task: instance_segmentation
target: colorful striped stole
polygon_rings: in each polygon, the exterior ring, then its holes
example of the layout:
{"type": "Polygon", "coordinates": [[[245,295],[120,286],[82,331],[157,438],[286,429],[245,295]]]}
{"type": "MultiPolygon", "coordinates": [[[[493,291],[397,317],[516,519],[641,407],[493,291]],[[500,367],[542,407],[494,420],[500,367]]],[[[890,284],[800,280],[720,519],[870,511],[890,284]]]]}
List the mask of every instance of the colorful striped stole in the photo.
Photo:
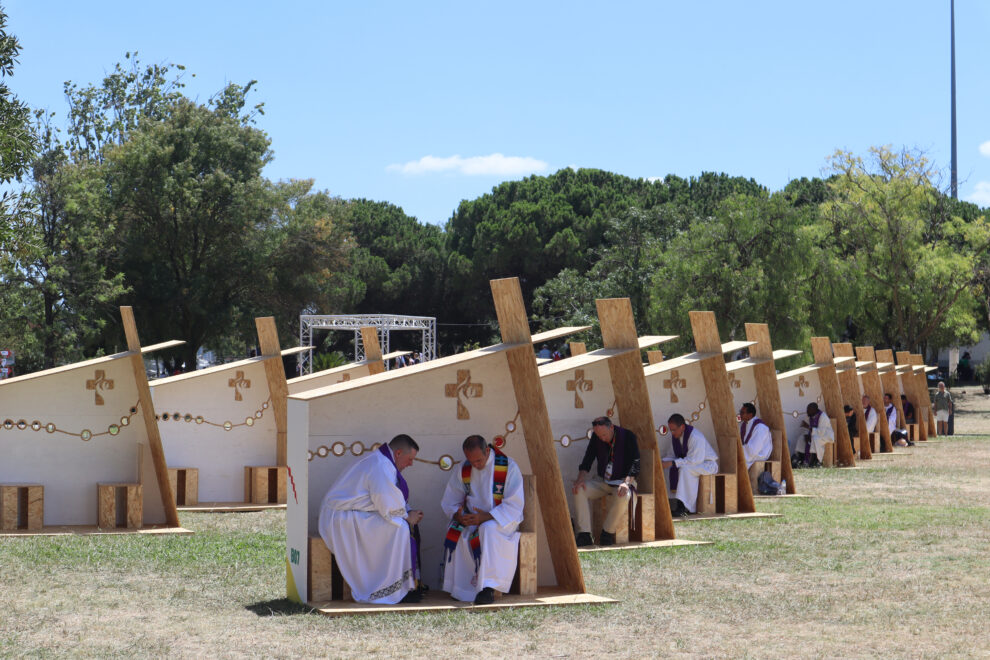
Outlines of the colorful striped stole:
{"type": "MultiPolygon", "coordinates": [[[[497,448],[489,445],[490,450],[495,453],[492,490],[494,507],[500,505],[504,496],[505,483],[508,471],[508,457],[497,448]]],[[[465,527],[451,519],[444,541],[444,558],[441,569],[450,561],[465,527]]],[[[480,539],[478,535],[478,528],[476,527],[468,538],[469,547],[475,562],[475,571],[480,567],[481,551],[480,539]]],[[[471,494],[471,464],[467,460],[461,466],[461,479],[465,492],[465,503],[464,510],[469,513],[466,502],[467,497],[471,494]]]]}

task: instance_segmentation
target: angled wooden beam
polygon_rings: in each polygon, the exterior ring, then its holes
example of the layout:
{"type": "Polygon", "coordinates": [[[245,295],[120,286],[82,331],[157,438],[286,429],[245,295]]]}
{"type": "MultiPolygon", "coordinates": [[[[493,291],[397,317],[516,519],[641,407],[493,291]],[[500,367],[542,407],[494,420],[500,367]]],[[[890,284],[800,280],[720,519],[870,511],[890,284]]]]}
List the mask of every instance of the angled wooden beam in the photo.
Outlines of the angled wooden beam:
{"type": "MultiPolygon", "coordinates": [[[[927,431],[929,437],[937,437],[937,429],[934,412],[931,405],[931,399],[928,393],[927,376],[923,370],[915,370],[915,375],[919,388],[924,395],[922,398],[922,406],[928,412],[927,431]]],[[[925,366],[924,360],[921,354],[910,354],[911,365],[921,367],[925,366]]]]}
{"type": "Polygon", "coordinates": [[[664,357],[662,350],[657,349],[647,351],[648,363],[652,365],[663,361],[664,357]]]}
{"type": "Polygon", "coordinates": [[[760,409],[760,417],[773,430],[778,430],[781,438],[780,454],[781,458],[781,478],[787,481],[786,490],[787,494],[796,494],[796,487],[790,457],[788,440],[774,361],[774,355],[768,325],[764,323],[745,323],[746,340],[757,342],[748,348],[751,358],[764,358],[768,360],[754,366],[753,370],[760,409]]]}
{"type": "Polygon", "coordinates": [[[368,366],[370,375],[377,374],[385,371],[385,366],[376,328],[372,326],[366,326],[359,329],[361,335],[366,360],[371,361],[368,366]]]}
{"type": "MultiPolygon", "coordinates": [[[[835,366],[832,346],[828,337],[812,337],[811,342],[813,357],[818,368],[819,377],[826,414],[832,419],[836,419],[836,450],[840,450],[840,445],[845,447],[845,460],[852,461],[851,441],[847,427],[844,421],[842,395],[835,366]]],[[[837,453],[837,460],[841,463],[837,453]]]]}
{"type": "MultiPolygon", "coordinates": [[[[609,369],[616,403],[623,426],[636,433],[641,455],[640,490],[645,494],[654,494],[654,530],[657,539],[667,540],[675,538],[673,521],[669,505],[665,504],[668,491],[657,449],[656,428],[639,350],[629,350],[608,360],[609,369]]],[[[630,299],[626,298],[598,299],[596,303],[605,349],[639,349],[639,344],[630,299]]]]}
{"type": "MultiPolygon", "coordinates": [[[[908,369],[901,374],[902,383],[909,399],[915,407],[919,441],[927,441],[930,436],[928,426],[925,421],[922,409],[926,402],[930,404],[930,400],[924,376],[919,379],[913,368],[913,361],[911,355],[908,351],[897,351],[896,356],[897,365],[907,365],[908,369]]],[[[931,418],[931,411],[928,416],[931,418]]]]}
{"type": "Polygon", "coordinates": [[[255,319],[261,355],[271,358],[264,361],[266,378],[271,398],[271,404],[276,425],[276,435],[275,458],[277,467],[287,465],[286,433],[287,429],[287,403],[288,389],[274,317],[260,317],[255,319]]]}
{"type": "Polygon", "coordinates": [[[860,371],[864,390],[871,400],[871,405],[877,409],[878,420],[877,427],[882,443],[882,451],[888,453],[894,451],[887,421],[884,413],[883,400],[883,387],[876,366],[876,360],[873,347],[865,346],[856,347],[857,361],[868,362],[860,371]]]}
{"type": "Polygon", "coordinates": [[[690,311],[689,315],[696,348],[699,353],[711,354],[701,361],[701,369],[719,452],[719,472],[736,475],[738,511],[746,513],[755,513],[755,502],[742,449],[742,443],[727,371],[714,313],[709,311],[690,311]]]}
{"type": "Polygon", "coordinates": [[[586,346],[585,342],[569,342],[569,351],[571,357],[583,354],[587,352],[586,346]]]}
{"type": "Polygon", "coordinates": [[[559,465],[556,454],[553,435],[535,356],[532,346],[529,326],[518,278],[491,280],[492,292],[503,343],[519,345],[506,351],[507,360],[531,466],[534,474],[538,475],[537,484],[541,512],[557,584],[566,590],[582,593],[586,591],[559,465]]]}
{"type": "MultiPolygon", "coordinates": [[[[858,435],[860,439],[860,459],[865,460],[871,460],[872,456],[862,403],[859,382],[855,366],[854,362],[837,372],[844,404],[852,407],[857,423],[858,435]]],[[[855,357],[853,344],[849,343],[833,343],[834,357],[855,357]]],[[[842,453],[837,453],[839,461],[842,465],[842,453]]],[[[855,465],[855,460],[848,464],[851,467],[855,465]]]]}
{"type": "Polygon", "coordinates": [[[132,307],[123,305],[120,310],[124,330],[137,390],[142,419],[144,423],[155,469],[158,487],[168,526],[179,527],[178,514],[171,488],[167,465],[158,428],[158,422],[152,399],[142,354],[141,347],[132,307]]]}
{"type": "MultiPolygon", "coordinates": [[[[879,371],[883,389],[885,393],[891,394],[893,404],[897,412],[899,427],[907,429],[907,425],[902,402],[900,397],[901,387],[895,370],[892,366],[879,371]]],[[[888,363],[892,365],[894,361],[893,351],[889,349],[879,349],[875,351],[876,357],[878,363],[888,363]]]]}

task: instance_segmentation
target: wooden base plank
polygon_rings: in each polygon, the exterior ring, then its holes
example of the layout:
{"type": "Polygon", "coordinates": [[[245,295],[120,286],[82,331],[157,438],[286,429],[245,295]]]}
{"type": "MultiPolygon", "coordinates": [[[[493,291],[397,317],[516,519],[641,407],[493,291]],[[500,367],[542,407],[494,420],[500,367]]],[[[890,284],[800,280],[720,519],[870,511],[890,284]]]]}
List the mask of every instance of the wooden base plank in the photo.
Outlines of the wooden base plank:
{"type": "Polygon", "coordinates": [[[492,605],[478,605],[454,600],[445,592],[430,591],[421,603],[411,604],[379,605],[350,602],[318,603],[309,603],[317,612],[329,617],[394,613],[411,613],[461,610],[482,612],[501,609],[528,607],[543,607],[618,603],[616,600],[591,594],[569,592],[563,589],[546,587],[540,589],[536,594],[527,596],[523,595],[504,594],[492,605]]]}
{"type": "Polygon", "coordinates": [[[92,535],[146,534],[154,535],[171,534],[189,535],[195,533],[191,530],[180,527],[171,527],[167,525],[148,525],[139,529],[119,528],[113,528],[107,529],[96,526],[78,525],[66,525],[64,526],[53,526],[43,527],[39,530],[6,530],[0,531],[0,537],[62,536],[71,535],[87,536],[92,535]]]}
{"type": "Polygon", "coordinates": [[[722,519],[738,519],[761,518],[770,518],[779,517],[783,514],[759,512],[742,512],[744,513],[721,514],[693,514],[687,517],[675,517],[674,522],[690,522],[699,520],[722,519]]]}
{"type": "Polygon", "coordinates": [[[777,500],[799,498],[811,498],[811,495],[803,494],[786,494],[784,495],[754,495],[754,498],[760,500],[777,500]]]}
{"type": "Polygon", "coordinates": [[[683,539],[670,539],[666,540],[658,540],[639,543],[633,542],[602,547],[596,546],[578,548],[578,553],[605,552],[631,550],[648,548],[671,547],[703,545],[711,545],[713,542],[703,541],[698,541],[683,539]]]}
{"type": "Polygon", "coordinates": [[[180,512],[211,513],[246,512],[255,512],[269,510],[286,510],[287,504],[257,504],[242,502],[205,502],[194,505],[184,506],[177,507],[180,512]]]}

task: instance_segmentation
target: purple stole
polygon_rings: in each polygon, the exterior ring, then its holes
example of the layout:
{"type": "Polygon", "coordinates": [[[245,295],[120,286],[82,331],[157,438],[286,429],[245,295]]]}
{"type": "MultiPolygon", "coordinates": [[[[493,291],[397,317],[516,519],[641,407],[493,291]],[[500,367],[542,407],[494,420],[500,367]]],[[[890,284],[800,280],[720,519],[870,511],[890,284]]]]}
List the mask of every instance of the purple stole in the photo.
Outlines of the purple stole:
{"type": "Polygon", "coordinates": [[[811,429],[816,429],[818,426],[822,412],[821,410],[813,416],[809,417],[809,432],[805,437],[805,449],[804,453],[807,462],[811,449],[811,429]]]}
{"type": "MultiPolygon", "coordinates": [[[[407,482],[401,474],[396,465],[390,449],[387,444],[384,443],[379,446],[378,450],[383,454],[396,469],[397,480],[396,485],[402,493],[407,504],[408,503],[409,495],[409,488],[407,482]]],[[[410,540],[412,563],[415,578],[419,580],[418,559],[418,547],[411,528],[410,540]]]]}
{"type": "Polygon", "coordinates": [[[889,420],[894,413],[895,411],[895,407],[891,404],[885,409],[887,419],[889,420]]]}
{"type": "MultiPolygon", "coordinates": [[[[686,457],[688,450],[688,440],[694,428],[692,425],[685,425],[684,430],[680,439],[672,437],[672,444],[675,457],[682,459],[686,457]]],[[[676,491],[679,475],[679,470],[676,464],[672,464],[669,469],[669,488],[676,491]]]]}
{"type": "Polygon", "coordinates": [[[748,433],[746,433],[747,427],[748,422],[743,422],[742,443],[744,445],[746,445],[750,439],[753,432],[758,424],[765,424],[760,418],[754,418],[749,421],[753,423],[748,427],[748,433]]]}

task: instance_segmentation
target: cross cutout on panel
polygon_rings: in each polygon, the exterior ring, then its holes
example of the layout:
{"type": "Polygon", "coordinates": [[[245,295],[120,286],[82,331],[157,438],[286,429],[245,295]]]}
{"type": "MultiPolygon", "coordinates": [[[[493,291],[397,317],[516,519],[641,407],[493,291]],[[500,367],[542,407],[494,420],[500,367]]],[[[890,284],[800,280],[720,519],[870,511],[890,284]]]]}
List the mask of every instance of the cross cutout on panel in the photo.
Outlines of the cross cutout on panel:
{"type": "Polygon", "coordinates": [[[114,381],[111,379],[107,379],[104,370],[95,370],[94,378],[86,381],[86,390],[94,390],[95,400],[95,405],[101,406],[105,403],[103,398],[98,391],[102,390],[112,390],[114,387],[114,381]]]}
{"type": "Polygon", "coordinates": [[[676,392],[677,389],[686,387],[687,383],[685,379],[679,377],[679,373],[676,369],[671,372],[669,378],[663,381],[663,387],[670,390],[670,402],[675,404],[679,402],[676,392]]]}
{"type": "Polygon", "coordinates": [[[457,402],[457,419],[461,419],[465,420],[470,419],[470,414],[468,409],[465,404],[466,400],[472,398],[481,398],[483,395],[483,385],[471,382],[470,370],[466,369],[459,369],[457,372],[457,382],[452,384],[445,384],[445,397],[450,398],[456,398],[457,402]]]}
{"type": "Polygon", "coordinates": [[[583,369],[577,369],[574,373],[574,379],[566,381],[566,391],[570,392],[574,391],[574,408],[583,408],[584,404],[579,392],[588,392],[593,390],[593,381],[585,379],[585,373],[583,369]]]}
{"type": "Polygon", "coordinates": [[[728,375],[728,377],[730,388],[737,389],[741,387],[741,383],[736,377],[735,373],[731,372],[728,375]]]}
{"type": "Polygon", "coordinates": [[[242,401],[242,395],[240,389],[242,388],[247,389],[251,387],[251,383],[250,379],[245,379],[243,370],[236,370],[234,378],[229,379],[228,384],[229,387],[234,388],[235,394],[235,401],[242,401]]]}
{"type": "Polygon", "coordinates": [[[805,394],[804,390],[810,386],[810,384],[802,374],[794,384],[794,388],[798,388],[799,392],[799,396],[803,397],[805,394]]]}

